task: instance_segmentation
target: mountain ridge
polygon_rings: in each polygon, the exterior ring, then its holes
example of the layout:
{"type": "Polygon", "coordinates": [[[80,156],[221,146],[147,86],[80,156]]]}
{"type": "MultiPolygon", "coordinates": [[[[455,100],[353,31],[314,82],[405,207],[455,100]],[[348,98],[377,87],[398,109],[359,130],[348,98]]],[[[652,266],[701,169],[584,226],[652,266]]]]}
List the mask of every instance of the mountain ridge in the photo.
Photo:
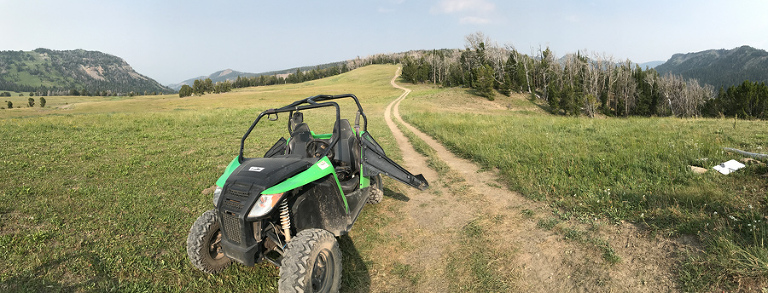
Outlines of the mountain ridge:
{"type": "Polygon", "coordinates": [[[718,87],[726,87],[738,85],[747,80],[751,81],[768,83],[768,52],[745,45],[732,49],[712,49],[698,52],[674,54],[669,60],[655,68],[659,74],[674,74],[689,78],[696,79],[700,82],[718,87]]]}
{"type": "Polygon", "coordinates": [[[39,48],[32,51],[0,51],[0,89],[21,92],[38,92],[43,93],[54,92],[83,91],[115,94],[138,93],[170,93],[174,92],[153,79],[136,72],[125,60],[119,57],[97,51],[89,51],[81,49],[71,50],[55,50],[39,48]]]}

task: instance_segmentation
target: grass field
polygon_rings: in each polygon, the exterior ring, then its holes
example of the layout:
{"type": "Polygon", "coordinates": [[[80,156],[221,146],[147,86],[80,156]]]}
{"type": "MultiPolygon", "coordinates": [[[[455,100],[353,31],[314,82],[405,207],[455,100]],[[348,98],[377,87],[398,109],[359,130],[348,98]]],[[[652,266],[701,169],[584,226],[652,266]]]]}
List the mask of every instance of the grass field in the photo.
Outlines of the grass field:
{"type": "MultiPolygon", "coordinates": [[[[251,268],[235,265],[218,275],[208,276],[194,269],[186,258],[185,243],[189,227],[203,211],[212,208],[211,196],[201,192],[211,186],[237,152],[240,138],[258,113],[311,95],[353,93],[360,97],[368,114],[370,129],[391,157],[400,158],[399,151],[381,116],[386,105],[402,93],[388,84],[396,66],[368,66],[345,74],[307,83],[239,89],[229,93],[180,99],[177,95],[124,97],[46,97],[47,107],[26,108],[27,96],[10,98],[19,108],[0,110],[0,247],[0,291],[40,292],[141,291],[185,292],[242,291],[270,292],[276,289],[278,270],[268,264],[251,268]]],[[[691,236],[700,242],[687,252],[677,271],[682,289],[689,291],[734,290],[768,285],[768,251],[765,247],[768,205],[766,166],[753,165],[725,177],[711,170],[712,166],[738,156],[721,151],[723,146],[764,153],[768,139],[768,122],[725,119],[622,118],[596,119],[551,116],[544,111],[545,107],[525,96],[499,97],[493,102],[467,94],[465,90],[408,85],[413,91],[400,107],[405,119],[444,143],[455,152],[488,168],[498,168],[509,188],[550,205],[561,219],[575,219],[587,222],[595,218],[636,222],[665,237],[691,236]],[[689,164],[711,169],[700,176],[689,172],[689,164]]],[[[350,235],[339,238],[344,256],[343,289],[349,292],[365,292],[376,279],[380,284],[397,283],[391,291],[409,291],[420,280],[411,267],[382,256],[382,251],[395,254],[409,248],[402,239],[379,230],[397,222],[398,210],[405,202],[389,200],[365,209],[350,235]]],[[[285,117],[255,131],[245,153],[261,154],[285,132],[285,117]]],[[[452,267],[469,265],[488,256],[477,252],[472,259],[452,259],[452,267]]],[[[401,197],[399,184],[390,181],[384,194],[391,199],[401,197]]],[[[476,238],[478,222],[463,228],[460,237],[476,238]]],[[[446,167],[432,156],[429,165],[446,175],[446,167]]],[[[468,269],[479,276],[492,275],[479,266],[468,269]]],[[[491,282],[477,288],[502,288],[491,282]]]]}
{"type": "MultiPolygon", "coordinates": [[[[397,158],[399,152],[383,122],[382,114],[385,104],[400,94],[388,84],[395,66],[372,66],[343,75],[299,85],[288,85],[244,89],[225,94],[180,99],[176,96],[153,96],[124,98],[74,97],[47,97],[48,105],[43,110],[38,107],[0,110],[0,210],[0,291],[39,292],[73,291],[78,292],[101,291],[183,292],[240,291],[272,292],[276,289],[278,271],[270,264],[251,268],[235,265],[216,276],[205,275],[192,267],[187,259],[185,244],[189,227],[202,212],[212,208],[211,195],[200,193],[212,185],[238,151],[240,138],[258,113],[311,95],[353,93],[359,96],[369,114],[369,128],[391,156],[397,158]]],[[[345,288],[369,287],[364,264],[373,258],[370,244],[342,236],[341,243],[344,252],[353,256],[345,259],[345,288]]],[[[287,121],[283,118],[267,127],[256,129],[245,152],[261,154],[285,132],[287,121]]],[[[383,221],[377,210],[387,205],[368,207],[359,220],[360,238],[375,237],[377,223],[383,221]]]]}
{"type": "Polygon", "coordinates": [[[764,153],[768,139],[768,122],[725,119],[687,119],[665,118],[591,119],[584,117],[558,117],[539,113],[538,106],[523,95],[499,103],[508,107],[482,106],[486,102],[459,89],[437,89],[426,86],[411,86],[415,93],[402,104],[405,119],[442,142],[455,152],[488,168],[497,168],[510,188],[532,199],[548,202],[567,217],[587,221],[595,217],[643,224],[655,232],[670,237],[693,235],[702,242],[700,251],[690,251],[685,262],[680,265],[678,276],[683,289],[697,291],[721,288],[731,290],[765,285],[768,280],[768,250],[765,246],[767,236],[768,188],[765,165],[753,165],[725,177],[711,169],[715,165],[740,156],[722,151],[723,146],[764,153]],[[690,165],[708,168],[709,172],[698,176],[689,170],[690,165]]]}

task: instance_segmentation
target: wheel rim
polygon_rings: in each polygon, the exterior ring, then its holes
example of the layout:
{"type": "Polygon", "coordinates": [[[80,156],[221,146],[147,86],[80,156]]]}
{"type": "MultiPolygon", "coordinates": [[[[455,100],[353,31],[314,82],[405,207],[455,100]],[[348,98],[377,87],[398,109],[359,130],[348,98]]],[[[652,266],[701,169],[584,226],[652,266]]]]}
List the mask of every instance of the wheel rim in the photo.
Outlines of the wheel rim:
{"type": "Polygon", "coordinates": [[[313,292],[329,292],[332,282],[333,274],[335,270],[334,264],[335,266],[334,260],[332,255],[328,249],[323,249],[318,255],[313,267],[311,279],[313,292]]]}
{"type": "Polygon", "coordinates": [[[208,252],[211,258],[215,260],[218,260],[224,257],[224,254],[221,247],[221,241],[222,235],[221,230],[216,230],[212,236],[208,246],[208,252]]]}

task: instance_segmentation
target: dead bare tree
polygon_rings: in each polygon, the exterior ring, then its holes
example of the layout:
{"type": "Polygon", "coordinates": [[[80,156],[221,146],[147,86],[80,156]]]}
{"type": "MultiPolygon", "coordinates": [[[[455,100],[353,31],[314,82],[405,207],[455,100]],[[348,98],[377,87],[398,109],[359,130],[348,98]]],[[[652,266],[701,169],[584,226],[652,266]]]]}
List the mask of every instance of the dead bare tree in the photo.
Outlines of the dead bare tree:
{"type": "Polygon", "coordinates": [[[528,64],[530,60],[530,58],[525,58],[523,61],[523,65],[525,73],[527,89],[528,94],[532,93],[531,86],[530,77],[529,79],[530,73],[528,64]]]}
{"type": "Polygon", "coordinates": [[[592,53],[593,58],[586,65],[584,77],[584,92],[585,96],[584,103],[585,111],[589,117],[594,117],[597,111],[599,100],[598,101],[604,90],[606,75],[603,70],[606,61],[597,53],[592,53]]]}
{"type": "Polygon", "coordinates": [[[674,75],[668,74],[659,80],[660,90],[661,95],[666,101],[673,116],[677,116],[684,117],[684,107],[682,106],[684,98],[685,84],[682,77],[674,75]]]}
{"type": "Polygon", "coordinates": [[[616,75],[616,81],[615,90],[617,101],[615,112],[615,115],[619,115],[618,109],[619,101],[623,103],[624,109],[623,113],[625,117],[629,115],[630,109],[634,107],[635,101],[635,96],[637,89],[637,85],[632,75],[631,62],[630,60],[626,60],[617,68],[616,75]]]}

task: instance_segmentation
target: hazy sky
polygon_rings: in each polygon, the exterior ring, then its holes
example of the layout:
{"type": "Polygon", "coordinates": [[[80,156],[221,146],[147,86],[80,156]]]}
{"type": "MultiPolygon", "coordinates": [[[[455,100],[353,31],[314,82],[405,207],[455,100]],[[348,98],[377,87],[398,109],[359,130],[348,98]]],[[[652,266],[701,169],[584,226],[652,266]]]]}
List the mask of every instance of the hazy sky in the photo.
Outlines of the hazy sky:
{"type": "Polygon", "coordinates": [[[768,49],[768,0],[740,0],[718,1],[701,0],[585,1],[552,0],[536,1],[466,0],[251,1],[75,0],[0,0],[0,50],[32,50],[39,47],[60,50],[74,49],[97,50],[124,58],[135,70],[164,84],[168,84],[230,68],[238,71],[261,72],[340,61],[380,53],[391,53],[419,49],[463,48],[465,35],[480,31],[500,45],[512,45],[529,55],[533,47],[548,46],[559,56],[581,50],[608,54],[618,59],[629,59],[638,63],[668,59],[672,54],[749,45],[761,49],[768,49]]]}

